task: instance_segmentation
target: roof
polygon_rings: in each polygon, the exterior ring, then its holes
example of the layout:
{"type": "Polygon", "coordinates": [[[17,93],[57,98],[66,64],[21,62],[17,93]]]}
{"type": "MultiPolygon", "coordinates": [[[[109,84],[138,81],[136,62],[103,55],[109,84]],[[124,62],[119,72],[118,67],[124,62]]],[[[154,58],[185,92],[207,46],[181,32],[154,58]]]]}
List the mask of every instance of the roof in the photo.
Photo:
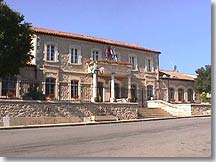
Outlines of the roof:
{"type": "Polygon", "coordinates": [[[175,71],[167,70],[160,70],[160,73],[163,73],[169,75],[171,79],[186,80],[193,81],[197,78],[196,77],[195,75],[186,74],[175,71]]]}
{"type": "Polygon", "coordinates": [[[98,38],[90,36],[88,36],[77,34],[72,33],[64,32],[53,30],[37,27],[32,27],[33,30],[37,33],[46,34],[55,36],[64,37],[70,38],[83,40],[96,42],[101,43],[112,45],[124,47],[134,49],[143,51],[152,52],[158,54],[162,53],[159,51],[154,50],[147,48],[145,48],[141,46],[135,44],[122,42],[118,41],[115,41],[102,38],[98,38]]]}

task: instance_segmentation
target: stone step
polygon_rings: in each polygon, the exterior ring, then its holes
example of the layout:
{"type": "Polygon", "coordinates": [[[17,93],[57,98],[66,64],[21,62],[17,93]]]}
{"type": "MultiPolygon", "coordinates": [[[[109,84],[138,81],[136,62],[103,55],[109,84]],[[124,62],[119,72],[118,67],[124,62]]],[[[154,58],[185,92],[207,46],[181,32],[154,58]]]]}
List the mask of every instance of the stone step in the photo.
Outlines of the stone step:
{"type": "Polygon", "coordinates": [[[160,108],[139,108],[138,111],[138,117],[141,118],[147,118],[162,117],[172,117],[172,115],[164,110],[160,108]]]}

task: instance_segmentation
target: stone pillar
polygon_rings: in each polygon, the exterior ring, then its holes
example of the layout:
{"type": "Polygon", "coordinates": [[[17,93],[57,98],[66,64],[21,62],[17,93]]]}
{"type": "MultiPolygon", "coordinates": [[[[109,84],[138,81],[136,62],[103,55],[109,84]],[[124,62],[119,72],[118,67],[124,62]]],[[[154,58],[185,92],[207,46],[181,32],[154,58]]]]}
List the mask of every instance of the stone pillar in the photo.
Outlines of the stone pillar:
{"type": "Polygon", "coordinates": [[[45,81],[43,81],[42,84],[42,92],[45,96],[45,81]]]}
{"type": "Polygon", "coordinates": [[[112,72],[111,77],[111,93],[110,102],[114,102],[115,100],[115,86],[114,75],[112,72]]]}
{"type": "Polygon", "coordinates": [[[128,99],[130,102],[131,96],[131,76],[128,76],[128,99]]]}
{"type": "Polygon", "coordinates": [[[103,102],[107,101],[106,100],[106,90],[103,86],[103,102]]]}
{"type": "Polygon", "coordinates": [[[20,82],[17,78],[16,87],[16,97],[19,98],[20,98],[20,82]]]}
{"type": "Polygon", "coordinates": [[[93,89],[91,90],[93,90],[92,95],[91,102],[95,102],[97,97],[97,75],[94,71],[93,76],[93,83],[92,81],[93,85],[93,89]]]}

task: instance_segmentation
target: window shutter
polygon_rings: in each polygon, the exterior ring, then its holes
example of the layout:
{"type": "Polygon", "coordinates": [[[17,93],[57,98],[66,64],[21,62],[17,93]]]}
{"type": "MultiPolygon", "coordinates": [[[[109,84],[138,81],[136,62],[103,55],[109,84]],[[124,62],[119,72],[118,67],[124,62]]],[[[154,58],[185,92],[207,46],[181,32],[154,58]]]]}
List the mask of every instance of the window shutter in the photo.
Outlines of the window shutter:
{"type": "Polygon", "coordinates": [[[80,55],[78,55],[78,64],[79,64],[83,63],[81,62],[82,56],[80,55]]]}
{"type": "Polygon", "coordinates": [[[55,61],[58,62],[59,60],[59,56],[58,49],[55,45],[55,54],[54,58],[55,56],[55,61]]]}
{"type": "Polygon", "coordinates": [[[43,61],[46,61],[47,55],[47,45],[44,46],[43,57],[43,61]]]}

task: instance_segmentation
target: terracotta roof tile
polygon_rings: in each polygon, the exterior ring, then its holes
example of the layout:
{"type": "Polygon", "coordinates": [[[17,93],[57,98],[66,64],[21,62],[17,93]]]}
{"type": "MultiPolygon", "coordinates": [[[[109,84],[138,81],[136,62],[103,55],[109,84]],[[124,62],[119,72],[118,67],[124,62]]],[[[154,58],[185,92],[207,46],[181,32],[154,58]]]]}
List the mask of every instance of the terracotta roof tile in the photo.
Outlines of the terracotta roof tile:
{"type": "Polygon", "coordinates": [[[160,70],[160,72],[164,73],[171,76],[172,79],[187,80],[189,80],[194,81],[196,77],[195,75],[191,75],[182,73],[176,71],[166,70],[160,70]]]}
{"type": "Polygon", "coordinates": [[[115,41],[102,38],[98,38],[90,36],[88,36],[77,34],[72,33],[64,32],[53,30],[47,29],[36,27],[32,27],[32,28],[35,32],[40,33],[52,35],[63,37],[67,37],[69,38],[85,40],[90,41],[96,42],[103,43],[111,45],[114,45],[123,47],[135,49],[144,51],[151,52],[159,54],[162,52],[146,48],[143,47],[135,44],[122,42],[118,41],[115,41]]]}

